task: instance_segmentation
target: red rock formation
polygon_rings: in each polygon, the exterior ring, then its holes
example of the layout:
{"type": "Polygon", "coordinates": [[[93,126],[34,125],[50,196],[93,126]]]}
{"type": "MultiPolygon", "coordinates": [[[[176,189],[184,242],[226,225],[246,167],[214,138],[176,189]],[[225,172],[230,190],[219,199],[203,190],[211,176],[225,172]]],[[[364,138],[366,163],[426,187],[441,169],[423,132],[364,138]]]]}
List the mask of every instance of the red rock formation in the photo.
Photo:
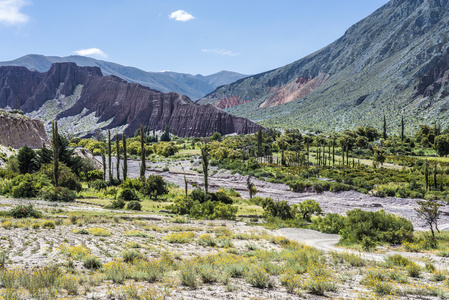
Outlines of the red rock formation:
{"type": "Polygon", "coordinates": [[[221,99],[216,103],[215,104],[216,107],[220,109],[225,109],[229,108],[242,104],[249,102],[250,101],[242,101],[238,95],[232,95],[234,96],[226,97],[221,99]]]}
{"type": "Polygon", "coordinates": [[[17,149],[26,146],[33,148],[41,148],[44,143],[49,149],[50,145],[50,141],[43,124],[41,121],[27,118],[21,115],[8,113],[4,112],[0,112],[0,144],[17,149]]]}
{"type": "Polygon", "coordinates": [[[259,107],[264,108],[268,107],[272,107],[299,99],[305,97],[327,81],[329,79],[329,75],[320,73],[317,77],[313,78],[307,77],[299,77],[294,81],[284,86],[276,88],[273,93],[265,102],[261,103],[259,107]]]}
{"type": "Polygon", "coordinates": [[[0,104],[4,107],[8,106],[12,107],[15,98],[10,96],[11,94],[19,97],[20,108],[25,112],[37,111],[47,100],[56,98],[60,95],[71,95],[77,85],[83,85],[80,99],[70,108],[60,113],[57,117],[58,119],[82,114],[87,115],[93,113],[99,118],[98,122],[113,120],[103,129],[113,128],[128,124],[125,132],[128,136],[133,134],[143,124],[161,131],[167,125],[179,136],[208,136],[217,131],[223,134],[237,133],[242,134],[257,132],[261,127],[251,121],[233,116],[219,110],[211,105],[202,105],[194,104],[188,97],[174,93],[163,93],[141,85],[127,82],[115,76],[102,76],[100,68],[96,67],[79,67],[72,63],[59,63],[53,65],[49,72],[43,73],[31,72],[22,67],[0,67],[0,75],[5,73],[5,78],[0,76],[0,83],[9,83],[0,85],[0,104]],[[24,92],[20,93],[21,85],[16,82],[27,82],[24,92]],[[19,72],[14,71],[13,68],[20,68],[19,72]],[[8,94],[8,90],[13,92],[8,94]]]}

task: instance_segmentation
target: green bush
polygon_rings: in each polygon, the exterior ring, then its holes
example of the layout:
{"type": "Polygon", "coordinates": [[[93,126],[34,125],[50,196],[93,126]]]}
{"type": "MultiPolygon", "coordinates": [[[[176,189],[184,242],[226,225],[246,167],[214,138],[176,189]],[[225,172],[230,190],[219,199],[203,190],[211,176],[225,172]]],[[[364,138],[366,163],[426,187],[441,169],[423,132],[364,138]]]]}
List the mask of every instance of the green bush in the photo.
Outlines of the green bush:
{"type": "Polygon", "coordinates": [[[140,190],[140,189],[142,186],[142,181],[138,179],[134,179],[128,178],[127,179],[121,182],[119,186],[120,188],[125,189],[129,189],[140,190]]]}
{"type": "Polygon", "coordinates": [[[57,201],[70,202],[74,201],[76,197],[76,193],[74,191],[67,189],[69,188],[62,187],[46,186],[48,187],[43,187],[40,192],[39,197],[47,201],[57,201]]]}
{"type": "Polygon", "coordinates": [[[294,213],[291,208],[289,204],[285,201],[276,201],[276,203],[273,199],[269,198],[267,198],[262,202],[262,206],[264,209],[263,217],[275,217],[279,218],[283,220],[291,219],[294,217],[294,213]]]}
{"type": "Polygon", "coordinates": [[[92,170],[87,172],[88,178],[87,178],[89,181],[102,180],[104,179],[104,172],[99,170],[92,170]]]}
{"type": "Polygon", "coordinates": [[[123,200],[120,199],[112,201],[109,204],[104,207],[104,208],[109,209],[123,209],[125,206],[126,202],[123,200]]]}
{"type": "MultiPolygon", "coordinates": [[[[71,190],[81,191],[82,187],[79,179],[72,171],[72,170],[63,163],[59,163],[59,174],[58,185],[61,187],[65,187],[71,190]]],[[[44,175],[51,179],[53,186],[55,183],[53,178],[54,170],[54,164],[46,164],[41,166],[39,173],[44,175]]]]}
{"type": "Polygon", "coordinates": [[[101,189],[106,189],[108,185],[107,184],[103,179],[96,179],[90,183],[90,187],[98,191],[103,190],[101,189]]]}
{"type": "Polygon", "coordinates": [[[333,213],[329,213],[324,217],[319,216],[313,220],[312,221],[312,228],[321,232],[332,234],[338,234],[344,227],[345,217],[341,215],[333,213]]]}
{"type": "Polygon", "coordinates": [[[15,198],[28,198],[37,197],[41,189],[46,186],[51,186],[51,182],[46,176],[38,174],[26,174],[24,175],[20,175],[15,177],[10,180],[5,181],[2,188],[2,194],[8,194],[15,198]]]}
{"type": "Polygon", "coordinates": [[[369,237],[373,242],[378,243],[376,242],[395,244],[401,244],[407,241],[411,241],[413,237],[413,226],[410,221],[402,217],[396,216],[392,214],[388,214],[383,210],[376,212],[363,211],[359,209],[355,209],[347,212],[347,216],[344,223],[344,228],[340,230],[341,238],[341,243],[361,243],[365,237],[369,237]]]}
{"type": "Polygon", "coordinates": [[[127,205],[127,209],[130,210],[141,211],[141,203],[138,201],[129,201],[127,205]]]}
{"type": "Polygon", "coordinates": [[[34,208],[31,204],[27,206],[23,205],[19,205],[13,208],[9,211],[8,210],[8,215],[14,218],[26,218],[30,217],[34,218],[38,218],[42,217],[42,213],[34,208]]]}
{"type": "Polygon", "coordinates": [[[149,196],[154,200],[156,200],[158,196],[160,196],[168,193],[168,189],[167,184],[160,175],[150,175],[141,186],[140,191],[143,195],[149,196]]]}
{"type": "Polygon", "coordinates": [[[118,200],[130,201],[131,200],[139,200],[137,195],[135,191],[135,190],[127,188],[121,190],[118,196],[117,197],[118,200]]]}
{"type": "Polygon", "coordinates": [[[84,267],[85,267],[88,269],[94,269],[92,270],[100,269],[102,266],[102,264],[99,258],[95,256],[91,255],[88,255],[84,257],[83,262],[84,267]]]}

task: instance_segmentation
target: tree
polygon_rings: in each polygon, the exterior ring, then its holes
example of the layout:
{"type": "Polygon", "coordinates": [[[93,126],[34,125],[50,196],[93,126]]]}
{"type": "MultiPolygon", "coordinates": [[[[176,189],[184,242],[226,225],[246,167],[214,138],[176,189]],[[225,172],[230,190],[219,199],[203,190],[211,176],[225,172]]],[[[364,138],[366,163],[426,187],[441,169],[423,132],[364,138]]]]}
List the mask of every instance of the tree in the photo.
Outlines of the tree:
{"type": "Polygon", "coordinates": [[[449,134],[443,134],[445,135],[440,135],[436,137],[435,138],[435,149],[438,155],[441,156],[445,156],[449,154],[449,134]]]}
{"type": "Polygon", "coordinates": [[[106,158],[105,151],[102,147],[101,152],[102,161],[103,169],[103,180],[106,181],[106,158]]]}
{"type": "Polygon", "coordinates": [[[53,174],[54,186],[58,188],[59,178],[59,156],[60,152],[59,145],[59,138],[57,121],[55,119],[52,123],[52,138],[53,158],[54,166],[53,170],[54,170],[53,174]]]}
{"type": "Polygon", "coordinates": [[[222,135],[218,132],[214,132],[212,136],[211,136],[209,140],[214,141],[221,141],[222,137],[222,135]]]}
{"type": "Polygon", "coordinates": [[[140,134],[141,152],[141,156],[140,173],[140,177],[141,181],[145,181],[146,162],[145,147],[144,138],[143,127],[141,124],[140,130],[140,134]]]}
{"type": "Polygon", "coordinates": [[[322,214],[322,210],[318,202],[314,200],[306,200],[296,205],[297,209],[302,218],[303,219],[309,222],[311,221],[311,216],[314,215],[320,215],[322,214]]]}
{"type": "Polygon", "coordinates": [[[257,193],[257,189],[255,184],[251,181],[251,176],[248,176],[247,181],[247,188],[249,192],[249,196],[251,200],[253,196],[257,193]]]}
{"type": "Polygon", "coordinates": [[[188,194],[188,179],[187,181],[185,170],[183,166],[182,167],[184,177],[185,191],[185,195],[187,198],[188,194]]]}
{"type": "Polygon", "coordinates": [[[127,149],[126,140],[126,136],[123,132],[122,138],[123,148],[123,167],[123,179],[126,180],[127,178],[128,167],[127,164],[127,149]]]}
{"type": "Polygon", "coordinates": [[[381,164],[382,167],[386,159],[386,156],[384,150],[380,147],[376,146],[378,147],[373,147],[374,154],[374,158],[373,159],[376,164],[381,164]]]}
{"type": "Polygon", "coordinates": [[[156,200],[158,196],[163,195],[168,193],[168,189],[167,184],[160,175],[149,175],[149,176],[142,185],[140,192],[145,195],[149,195],[151,199],[156,200]]]}
{"type": "Polygon", "coordinates": [[[431,200],[427,200],[423,201],[419,201],[416,203],[420,206],[419,207],[414,209],[417,213],[418,217],[419,217],[424,220],[429,227],[431,231],[432,235],[432,238],[435,239],[434,228],[439,232],[440,232],[438,228],[438,219],[439,219],[442,212],[440,210],[441,204],[431,200]]]}
{"type": "Polygon", "coordinates": [[[171,140],[170,135],[169,129],[168,125],[166,125],[164,131],[164,132],[161,136],[160,141],[165,141],[167,142],[171,140]]]}
{"type": "Polygon", "coordinates": [[[27,146],[23,146],[25,147],[20,148],[18,152],[18,157],[17,155],[19,171],[21,174],[32,173],[37,170],[36,159],[36,154],[33,150],[33,149],[27,146]]]}
{"type": "Polygon", "coordinates": [[[262,149],[263,141],[263,134],[261,129],[260,128],[257,134],[257,141],[258,151],[257,155],[258,157],[263,155],[263,147],[262,149]]]}
{"type": "Polygon", "coordinates": [[[39,167],[39,169],[41,165],[47,164],[52,162],[53,158],[53,152],[51,149],[47,149],[45,143],[43,143],[41,149],[37,151],[37,153],[36,160],[39,167]]]}
{"type": "Polygon", "coordinates": [[[204,184],[205,191],[207,194],[208,190],[208,174],[209,158],[209,154],[207,144],[205,144],[201,147],[202,163],[203,168],[204,184]]]}
{"type": "Polygon", "coordinates": [[[401,116],[401,141],[404,142],[405,134],[404,136],[405,127],[404,122],[404,118],[405,117],[401,116]]]}
{"type": "Polygon", "coordinates": [[[285,152],[286,149],[287,151],[288,144],[286,140],[285,136],[284,136],[277,138],[276,141],[278,147],[281,152],[281,165],[284,166],[286,165],[285,152]]]}
{"type": "Polygon", "coordinates": [[[383,139],[386,140],[387,138],[387,127],[386,118],[384,114],[383,119],[383,139]]]}
{"type": "Polygon", "coordinates": [[[109,177],[109,181],[111,182],[113,181],[112,168],[112,161],[111,144],[111,134],[109,128],[108,131],[108,159],[109,177]]]}
{"type": "Polygon", "coordinates": [[[117,157],[116,168],[116,174],[118,182],[120,179],[119,173],[120,169],[120,142],[118,132],[116,135],[116,153],[117,157]]]}

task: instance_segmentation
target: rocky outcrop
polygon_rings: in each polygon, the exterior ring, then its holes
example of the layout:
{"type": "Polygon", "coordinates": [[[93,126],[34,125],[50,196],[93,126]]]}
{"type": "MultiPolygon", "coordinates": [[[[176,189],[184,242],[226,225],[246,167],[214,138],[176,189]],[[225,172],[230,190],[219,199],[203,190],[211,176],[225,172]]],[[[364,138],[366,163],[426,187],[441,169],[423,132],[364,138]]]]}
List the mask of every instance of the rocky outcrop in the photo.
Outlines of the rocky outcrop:
{"type": "Polygon", "coordinates": [[[242,101],[238,95],[233,95],[229,97],[225,97],[219,100],[215,105],[217,108],[221,109],[225,109],[237,106],[237,105],[242,104],[249,102],[250,101],[242,101]]]}
{"type": "MultiPolygon", "coordinates": [[[[5,82],[0,87],[0,91],[10,91],[8,97],[6,92],[0,95],[0,103],[4,103],[2,107],[11,107],[18,98],[19,108],[25,112],[41,116],[45,113],[34,113],[43,108],[44,103],[49,100],[60,99],[72,95],[77,87],[82,87],[80,94],[76,98],[76,102],[58,113],[56,119],[64,119],[66,124],[76,117],[79,123],[85,122],[85,118],[91,116],[96,119],[93,127],[104,129],[121,128],[120,132],[124,129],[125,134],[130,136],[142,125],[159,130],[163,130],[167,124],[178,136],[208,136],[217,131],[222,134],[239,133],[252,133],[259,130],[260,126],[250,121],[230,115],[212,106],[206,106],[195,104],[187,97],[176,93],[163,93],[141,85],[128,82],[116,76],[103,76],[99,67],[79,67],[73,63],[59,63],[53,65],[49,71],[45,73],[32,72],[20,67],[0,67],[0,74],[6,74],[0,78],[0,83],[5,82]],[[27,85],[11,84],[22,81],[27,85]],[[24,88],[25,92],[20,92],[20,88],[24,88]]],[[[97,128],[90,128],[92,132],[97,128]]]]}
{"type": "Polygon", "coordinates": [[[28,146],[32,148],[41,148],[44,143],[49,149],[50,145],[50,141],[43,124],[42,121],[30,119],[19,114],[13,114],[2,111],[0,114],[0,144],[12,148],[18,149],[24,146],[28,146]]]}
{"type": "Polygon", "coordinates": [[[369,125],[376,126],[384,114],[390,120],[391,130],[398,129],[401,115],[412,125],[424,122],[432,123],[436,119],[444,126],[449,126],[449,116],[447,112],[449,105],[449,38],[447,30],[449,23],[449,0],[392,0],[372,14],[348,29],[343,36],[331,44],[297,61],[274,70],[241,79],[234,83],[220,87],[199,101],[199,103],[217,103],[229,97],[239,98],[241,102],[253,100],[257,103],[237,106],[227,110],[238,116],[246,116],[285,128],[296,127],[319,130],[337,130],[369,125]],[[329,77],[320,84],[313,84],[310,80],[321,77],[321,73],[329,77]]]}

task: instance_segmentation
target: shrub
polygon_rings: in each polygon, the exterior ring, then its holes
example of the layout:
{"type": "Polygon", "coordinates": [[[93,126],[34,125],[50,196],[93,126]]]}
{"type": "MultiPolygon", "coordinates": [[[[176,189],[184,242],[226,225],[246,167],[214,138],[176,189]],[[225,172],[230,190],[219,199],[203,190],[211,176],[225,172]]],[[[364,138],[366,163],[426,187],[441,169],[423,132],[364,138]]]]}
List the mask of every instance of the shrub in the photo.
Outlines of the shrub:
{"type": "Polygon", "coordinates": [[[90,183],[90,187],[98,191],[102,190],[107,188],[107,183],[102,179],[96,179],[90,183]]]}
{"type": "Polygon", "coordinates": [[[132,263],[136,260],[141,258],[141,254],[139,252],[132,250],[131,251],[127,251],[122,254],[122,259],[123,257],[124,262],[128,263],[132,263]]]}
{"type": "Polygon", "coordinates": [[[143,194],[149,196],[153,199],[156,200],[158,196],[160,196],[168,193],[168,189],[167,184],[160,175],[150,175],[141,186],[140,191],[143,194]]]}
{"type": "Polygon", "coordinates": [[[264,214],[263,212],[264,217],[277,217],[283,220],[292,219],[293,217],[293,213],[291,208],[289,204],[285,201],[276,201],[276,203],[273,199],[269,198],[267,198],[263,201],[262,206],[264,209],[264,214]]]}
{"type": "Polygon", "coordinates": [[[50,229],[54,229],[55,227],[55,222],[50,220],[46,220],[44,221],[43,221],[41,225],[43,228],[50,229]]]}
{"type": "Polygon", "coordinates": [[[111,232],[109,230],[102,228],[95,228],[97,227],[93,228],[87,229],[87,231],[95,236],[99,236],[106,237],[111,235],[111,232]]]}
{"type": "Polygon", "coordinates": [[[87,180],[88,179],[90,181],[103,180],[104,178],[104,172],[99,170],[92,170],[87,172],[88,176],[87,180]]]}
{"type": "Polygon", "coordinates": [[[340,230],[341,238],[341,243],[360,243],[364,237],[369,237],[374,242],[384,242],[392,244],[401,244],[412,239],[413,235],[413,226],[411,222],[405,218],[389,214],[382,210],[374,212],[363,211],[359,209],[355,209],[347,212],[347,216],[344,223],[344,229],[340,230]]]}
{"type": "Polygon", "coordinates": [[[27,206],[23,205],[19,205],[15,207],[8,212],[8,215],[14,218],[26,218],[30,217],[34,218],[38,218],[42,217],[42,213],[34,208],[31,204],[27,206]]]}
{"type": "Polygon", "coordinates": [[[298,210],[298,212],[302,219],[307,221],[310,222],[311,220],[311,216],[315,214],[316,215],[320,215],[322,212],[322,210],[319,204],[319,203],[314,200],[306,200],[294,206],[298,210]]]}
{"type": "Polygon", "coordinates": [[[104,265],[105,277],[105,279],[114,281],[112,282],[120,284],[124,282],[128,277],[128,272],[129,266],[124,263],[116,261],[114,261],[104,265]]]}
{"type": "Polygon", "coordinates": [[[329,213],[324,217],[319,216],[313,220],[312,221],[312,228],[321,232],[332,234],[338,234],[344,227],[344,222],[345,218],[341,215],[333,213],[329,213]]]}
{"type": "Polygon", "coordinates": [[[170,243],[188,243],[192,241],[194,239],[195,235],[193,232],[182,232],[178,233],[174,233],[168,234],[164,239],[170,243]]]}
{"type": "Polygon", "coordinates": [[[182,284],[191,288],[194,289],[198,287],[198,275],[195,269],[192,265],[188,264],[181,269],[180,274],[180,279],[182,284]]]}
{"type": "Polygon", "coordinates": [[[202,246],[208,246],[213,247],[217,245],[217,242],[211,235],[207,234],[202,234],[198,239],[197,243],[202,246]]]}
{"type": "Polygon", "coordinates": [[[106,209],[123,209],[125,206],[126,202],[124,200],[118,199],[120,200],[115,200],[111,201],[108,205],[105,206],[106,209]]]}
{"type": "Polygon", "coordinates": [[[42,188],[40,193],[39,195],[43,200],[50,201],[57,201],[70,202],[74,201],[76,197],[76,193],[73,191],[65,187],[64,187],[47,186],[42,188]]]}
{"type": "Polygon", "coordinates": [[[414,263],[410,263],[407,267],[407,269],[406,269],[409,276],[414,278],[418,278],[421,272],[421,267],[418,265],[414,263]]]}
{"type": "Polygon", "coordinates": [[[129,201],[127,205],[127,209],[130,210],[141,211],[141,203],[138,201],[129,201]]]}
{"type": "Polygon", "coordinates": [[[138,200],[138,197],[135,191],[132,189],[124,188],[126,189],[121,190],[121,191],[117,197],[118,200],[130,201],[131,200],[138,200]]]}
{"type": "MultiPolygon", "coordinates": [[[[58,183],[60,187],[64,187],[73,190],[80,191],[82,188],[81,184],[78,178],[72,171],[72,170],[63,163],[59,163],[59,174],[58,183]]],[[[46,164],[41,166],[39,173],[45,175],[48,179],[49,177],[54,185],[55,183],[53,178],[54,170],[54,164],[46,164]]]]}
{"type": "Polygon", "coordinates": [[[246,281],[251,285],[258,288],[264,288],[268,286],[270,280],[269,276],[264,269],[258,266],[254,266],[254,267],[248,269],[243,275],[246,281]]]}
{"type": "Polygon", "coordinates": [[[8,194],[15,198],[26,198],[37,197],[41,189],[45,186],[50,186],[51,184],[49,179],[45,176],[37,174],[29,175],[31,174],[26,174],[17,176],[12,179],[5,182],[2,188],[2,194],[8,194]]]}
{"type": "Polygon", "coordinates": [[[91,255],[88,255],[84,257],[83,262],[84,267],[88,268],[86,269],[91,269],[95,270],[101,268],[102,266],[102,264],[99,258],[95,256],[91,255]]]}

